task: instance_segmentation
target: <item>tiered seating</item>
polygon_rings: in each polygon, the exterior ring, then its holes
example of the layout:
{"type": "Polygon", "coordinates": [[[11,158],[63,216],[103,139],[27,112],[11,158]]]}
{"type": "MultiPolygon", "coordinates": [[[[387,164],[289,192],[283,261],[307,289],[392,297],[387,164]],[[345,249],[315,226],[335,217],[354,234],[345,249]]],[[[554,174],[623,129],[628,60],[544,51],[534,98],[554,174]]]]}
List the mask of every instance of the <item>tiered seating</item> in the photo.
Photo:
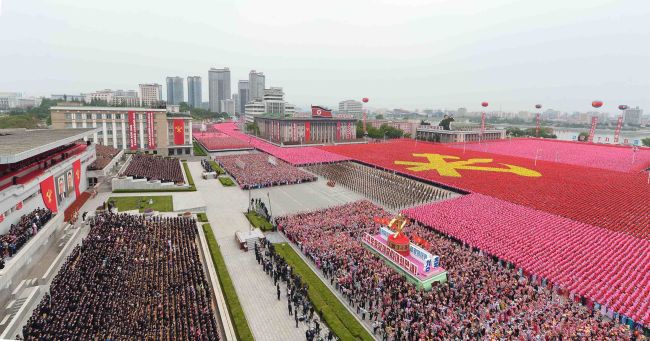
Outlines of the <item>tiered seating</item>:
{"type": "Polygon", "coordinates": [[[124,171],[123,175],[127,176],[131,176],[138,179],[145,178],[148,180],[158,180],[165,182],[184,183],[183,173],[178,159],[170,158],[166,158],[158,156],[143,154],[135,154],[132,158],[126,170],[124,171]]]}
{"type": "Polygon", "coordinates": [[[99,143],[96,147],[96,155],[97,157],[95,161],[88,166],[88,170],[101,170],[105,168],[119,152],[119,150],[109,146],[99,145],[99,143]]]}
{"type": "Polygon", "coordinates": [[[587,307],[566,299],[559,300],[541,281],[518,276],[516,269],[502,267],[494,260],[416,223],[409,223],[404,232],[411,237],[416,235],[429,242],[429,252],[441,256],[441,266],[448,271],[448,282],[435,285],[431,291],[417,290],[414,286],[376,255],[361,245],[360,236],[364,233],[377,233],[379,225],[372,218],[389,216],[387,212],[368,202],[357,202],[322,210],[277,218],[278,228],[317,266],[361,318],[369,318],[380,332],[377,338],[392,340],[507,340],[532,339],[536,340],[585,339],[627,339],[632,335],[626,326],[603,319],[600,314],[593,315],[587,307]]]}
{"type": "Polygon", "coordinates": [[[82,245],[75,248],[52,282],[49,294],[44,297],[23,329],[23,340],[218,340],[219,336],[212,303],[210,286],[206,280],[196,244],[197,228],[194,220],[180,217],[146,219],[142,216],[104,214],[95,218],[88,236],[84,240],[82,245]]]}
{"type": "Polygon", "coordinates": [[[405,140],[383,143],[379,148],[373,145],[344,145],[323,147],[321,148],[348,156],[363,162],[467,191],[487,195],[589,224],[627,233],[642,238],[650,238],[650,205],[648,205],[648,174],[635,172],[627,173],[595,168],[590,168],[539,160],[536,166],[534,160],[482,152],[458,149],[443,145],[405,140]],[[508,171],[510,165],[538,172],[539,176],[524,176],[508,171]],[[431,163],[423,154],[435,154],[449,156],[443,161],[434,159],[431,163]],[[395,161],[417,162],[415,166],[399,164],[395,161]]]}
{"type": "Polygon", "coordinates": [[[5,258],[11,257],[14,255],[51,219],[52,213],[48,210],[43,208],[39,208],[26,215],[22,216],[16,224],[12,224],[8,232],[0,236],[0,260],[4,261],[5,258]]]}
{"type": "Polygon", "coordinates": [[[249,144],[255,148],[265,152],[296,166],[311,164],[335,162],[338,161],[348,160],[351,158],[325,151],[315,147],[279,147],[265,141],[240,132],[235,123],[223,123],[214,125],[214,129],[222,132],[232,137],[235,137],[243,141],[249,141],[249,144]]]}
{"type": "Polygon", "coordinates": [[[41,154],[13,164],[5,165],[0,165],[0,190],[12,186],[15,176],[17,184],[23,184],[27,183],[43,173],[47,169],[58,163],[76,155],[84,152],[87,148],[86,144],[71,144],[73,145],[61,146],[46,153],[41,154]]]}
{"type": "Polygon", "coordinates": [[[579,142],[562,141],[543,139],[514,139],[510,141],[501,140],[478,143],[469,143],[464,146],[460,144],[453,145],[455,148],[487,152],[504,155],[514,156],[531,159],[550,161],[587,167],[591,167],[623,172],[637,172],[650,166],[650,148],[639,148],[636,153],[632,147],[627,147],[611,145],[594,144],[579,142]]]}
{"type": "Polygon", "coordinates": [[[237,182],[242,189],[258,188],[314,181],[318,178],[281,160],[275,159],[273,165],[269,160],[269,155],[262,153],[247,154],[220,156],[215,159],[220,165],[225,170],[236,179],[237,182]]]}
{"type": "Polygon", "coordinates": [[[531,273],[547,279],[572,293],[585,297],[646,325],[650,325],[650,241],[596,227],[478,194],[471,194],[461,198],[421,206],[403,211],[408,216],[433,228],[516,265],[531,273]]]}

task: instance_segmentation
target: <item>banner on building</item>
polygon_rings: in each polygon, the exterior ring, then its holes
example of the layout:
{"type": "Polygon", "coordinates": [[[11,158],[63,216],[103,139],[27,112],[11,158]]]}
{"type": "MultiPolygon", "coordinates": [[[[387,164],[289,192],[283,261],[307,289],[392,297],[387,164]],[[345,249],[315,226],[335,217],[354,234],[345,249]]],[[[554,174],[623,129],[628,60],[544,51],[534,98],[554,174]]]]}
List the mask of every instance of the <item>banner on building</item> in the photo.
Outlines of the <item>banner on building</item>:
{"type": "Polygon", "coordinates": [[[332,118],[332,113],[331,109],[327,109],[323,107],[319,106],[315,106],[311,105],[312,113],[312,117],[325,118],[332,118]]]}
{"type": "Polygon", "coordinates": [[[305,122],[305,142],[309,142],[310,140],[311,131],[310,122],[305,122]]]}
{"type": "Polygon", "coordinates": [[[539,137],[540,131],[540,115],[538,112],[536,115],[536,137],[539,137]]]}
{"type": "Polygon", "coordinates": [[[173,136],[174,144],[177,145],[184,145],[185,143],[184,121],[183,119],[174,119],[173,122],[173,129],[174,131],[173,136]]]}
{"type": "Polygon", "coordinates": [[[297,141],[297,127],[296,123],[292,123],[292,140],[293,142],[297,141]]]}
{"type": "Polygon", "coordinates": [[[350,122],[348,122],[347,127],[348,131],[347,132],[347,139],[350,140],[353,138],[352,131],[352,123],[350,122]]]}
{"type": "Polygon", "coordinates": [[[53,176],[51,176],[40,182],[40,189],[42,197],[45,207],[51,211],[56,214],[58,210],[57,209],[57,205],[54,180],[53,176]]]}
{"type": "Polygon", "coordinates": [[[58,202],[59,204],[67,197],[66,192],[66,188],[65,173],[56,178],[56,185],[58,202]]]}
{"type": "Polygon", "coordinates": [[[622,127],[623,122],[623,118],[621,115],[618,119],[617,124],[615,131],[614,138],[613,142],[616,144],[618,143],[621,129],[622,127]]]}
{"type": "Polygon", "coordinates": [[[80,195],[80,189],[81,169],[81,163],[79,158],[78,160],[74,161],[73,164],[74,184],[75,192],[77,199],[80,195]]]}
{"type": "Polygon", "coordinates": [[[147,136],[148,148],[151,149],[155,149],[156,147],[155,138],[154,117],[154,112],[147,112],[146,114],[147,136]]]}
{"type": "Polygon", "coordinates": [[[591,126],[587,141],[587,142],[592,143],[594,138],[596,128],[597,124],[598,118],[597,116],[593,116],[591,122],[591,126]]]}
{"type": "Polygon", "coordinates": [[[135,150],[138,149],[137,140],[137,132],[136,121],[135,116],[136,116],[135,112],[131,111],[128,112],[129,136],[129,145],[131,150],[135,150]]]}
{"type": "Polygon", "coordinates": [[[70,195],[70,194],[74,189],[74,182],[73,171],[74,170],[70,169],[66,172],[66,184],[67,182],[66,194],[70,195]]]}
{"type": "Polygon", "coordinates": [[[482,136],[484,133],[485,129],[486,115],[484,111],[481,116],[481,120],[480,135],[482,136]]]}
{"type": "Polygon", "coordinates": [[[339,122],[341,121],[337,122],[336,129],[336,139],[338,142],[341,138],[341,122],[339,122]]]}

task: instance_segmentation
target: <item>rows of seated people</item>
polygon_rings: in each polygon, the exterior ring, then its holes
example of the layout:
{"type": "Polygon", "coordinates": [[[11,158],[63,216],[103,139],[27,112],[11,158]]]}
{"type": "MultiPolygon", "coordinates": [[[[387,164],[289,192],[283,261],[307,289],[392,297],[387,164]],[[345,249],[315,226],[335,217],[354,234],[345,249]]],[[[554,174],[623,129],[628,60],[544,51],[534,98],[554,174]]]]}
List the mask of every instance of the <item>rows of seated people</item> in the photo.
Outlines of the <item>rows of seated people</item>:
{"type": "Polygon", "coordinates": [[[139,179],[145,178],[148,180],[158,180],[165,182],[184,183],[183,173],[178,159],[164,157],[144,154],[135,154],[132,158],[127,168],[122,175],[129,176],[139,179]]]}
{"type": "Polygon", "coordinates": [[[632,338],[630,327],[608,319],[580,304],[562,297],[535,279],[519,276],[517,270],[502,266],[492,258],[416,223],[409,223],[404,232],[413,239],[414,235],[429,242],[428,251],[441,257],[441,267],[448,271],[448,282],[435,283],[431,291],[418,289],[376,255],[361,245],[360,238],[364,233],[377,233],[380,226],[373,218],[389,216],[384,210],[366,200],[317,211],[281,217],[276,220],[279,229],[311,259],[327,279],[362,318],[371,320],[376,334],[384,340],[566,340],[570,339],[619,340],[632,338]]]}
{"type": "Polygon", "coordinates": [[[71,145],[61,146],[49,151],[15,163],[0,165],[0,189],[13,184],[23,183],[28,179],[30,179],[41,173],[43,170],[47,169],[77,153],[81,149],[86,145],[72,144],[71,145]]]}
{"type": "Polygon", "coordinates": [[[263,153],[245,154],[220,156],[215,159],[221,166],[225,170],[235,178],[240,187],[244,189],[268,187],[273,186],[315,181],[317,177],[287,163],[263,153]]]}
{"type": "Polygon", "coordinates": [[[197,232],[195,219],[179,217],[163,218],[159,217],[145,218],[141,215],[110,214],[106,213],[92,218],[90,232],[80,245],[75,248],[53,280],[49,292],[35,309],[23,330],[23,340],[219,340],[219,335],[210,287],[206,281],[196,242],[197,232]]]}
{"type": "Polygon", "coordinates": [[[110,146],[106,146],[98,144],[96,146],[96,160],[88,166],[88,170],[101,170],[105,168],[119,152],[119,150],[110,146]]]}
{"type": "Polygon", "coordinates": [[[5,259],[13,256],[51,219],[52,215],[50,210],[43,208],[39,208],[21,217],[19,221],[14,224],[11,224],[9,231],[4,234],[0,235],[0,262],[4,263],[5,259]]]}

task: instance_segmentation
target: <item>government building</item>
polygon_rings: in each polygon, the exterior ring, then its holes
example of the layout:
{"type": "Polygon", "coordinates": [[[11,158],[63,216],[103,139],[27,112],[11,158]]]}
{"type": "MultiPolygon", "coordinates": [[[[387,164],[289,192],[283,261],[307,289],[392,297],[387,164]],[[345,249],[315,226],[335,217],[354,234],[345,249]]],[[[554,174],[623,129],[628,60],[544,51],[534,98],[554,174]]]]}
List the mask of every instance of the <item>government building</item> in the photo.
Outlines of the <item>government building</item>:
{"type": "Polygon", "coordinates": [[[115,148],[167,156],[180,155],[189,155],[193,154],[192,141],[192,119],[189,113],[171,112],[165,109],[114,107],[66,106],[55,106],[50,109],[53,129],[77,129],[100,128],[86,138],[91,142],[115,148]]]}
{"type": "Polygon", "coordinates": [[[451,130],[443,130],[441,126],[433,125],[422,125],[417,128],[417,139],[421,140],[445,143],[472,142],[506,139],[506,129],[497,129],[490,126],[486,126],[481,137],[480,127],[472,125],[453,124],[451,130]]]}
{"type": "Polygon", "coordinates": [[[255,122],[259,128],[259,137],[279,145],[316,144],[324,144],[352,142],[356,140],[356,119],[348,118],[329,118],[307,117],[281,117],[274,115],[264,115],[255,117],[255,122]]]}

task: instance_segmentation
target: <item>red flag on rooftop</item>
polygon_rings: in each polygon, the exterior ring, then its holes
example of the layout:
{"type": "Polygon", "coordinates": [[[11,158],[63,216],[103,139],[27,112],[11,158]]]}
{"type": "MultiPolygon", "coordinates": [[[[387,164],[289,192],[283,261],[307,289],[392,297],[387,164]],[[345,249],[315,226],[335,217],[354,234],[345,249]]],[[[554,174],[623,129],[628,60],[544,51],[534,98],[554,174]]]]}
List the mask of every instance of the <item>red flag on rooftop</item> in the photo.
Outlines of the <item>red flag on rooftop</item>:
{"type": "Polygon", "coordinates": [[[319,106],[313,106],[313,104],[311,108],[312,110],[312,117],[327,118],[332,118],[332,111],[323,107],[319,106]]]}

